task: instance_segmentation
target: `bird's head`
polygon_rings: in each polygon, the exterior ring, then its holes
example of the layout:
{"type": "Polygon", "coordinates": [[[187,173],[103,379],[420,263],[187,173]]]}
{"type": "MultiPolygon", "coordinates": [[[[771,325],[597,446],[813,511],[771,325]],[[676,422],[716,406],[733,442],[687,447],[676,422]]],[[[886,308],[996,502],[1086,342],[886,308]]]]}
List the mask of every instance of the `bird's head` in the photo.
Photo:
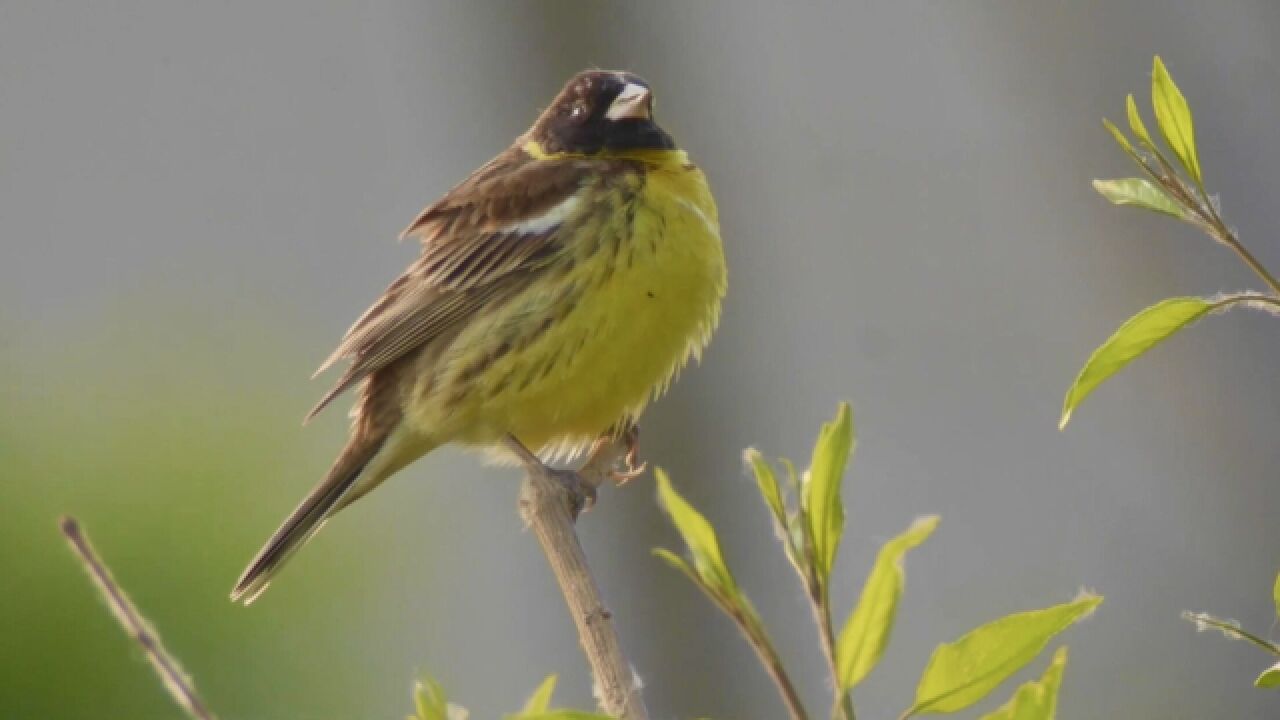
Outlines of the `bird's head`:
{"type": "Polygon", "coordinates": [[[552,103],[542,114],[528,134],[547,153],[569,153],[591,155],[646,149],[659,150],[676,148],[673,139],[655,123],[653,116],[653,95],[648,83],[634,74],[624,72],[584,71],[571,78],[552,103]]]}

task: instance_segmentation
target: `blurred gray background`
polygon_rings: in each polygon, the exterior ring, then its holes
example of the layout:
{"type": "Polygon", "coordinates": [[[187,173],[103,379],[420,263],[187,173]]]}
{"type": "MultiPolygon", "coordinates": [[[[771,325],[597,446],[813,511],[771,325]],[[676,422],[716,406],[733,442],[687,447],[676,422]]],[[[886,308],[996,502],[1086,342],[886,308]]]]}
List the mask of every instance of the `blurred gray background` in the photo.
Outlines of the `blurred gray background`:
{"type": "MultiPolygon", "coordinates": [[[[746,445],[806,462],[811,439],[841,398],[853,401],[861,440],[846,489],[849,516],[835,594],[842,621],[880,543],[923,513],[942,514],[940,531],[908,560],[908,585],[890,652],[856,695],[861,718],[894,718],[907,705],[932,646],[1004,613],[1066,601],[1083,585],[1107,596],[1099,614],[1063,637],[1072,650],[1060,709],[1064,718],[1262,718],[1280,715],[1280,699],[1249,687],[1268,659],[1249,646],[1195,633],[1178,612],[1211,609],[1266,634],[1274,619],[1268,591],[1279,561],[1280,333],[1274,319],[1243,313],[1211,318],[1126,371],[1085,404],[1065,434],[1055,430],[1063,392],[1091,350],[1131,313],[1163,297],[1258,286],[1231,254],[1164,217],[1109,206],[1090,190],[1090,178],[1133,174],[1099,119],[1122,119],[1126,91],[1147,107],[1151,55],[1161,53],[1195,110],[1201,159],[1229,219],[1264,262],[1280,268],[1277,202],[1280,6],[1272,1],[1076,3],[648,3],[0,2],[0,458],[0,618],[0,717],[172,717],[177,715],[59,544],[53,517],[75,511],[224,718],[389,718],[409,712],[412,679],[429,671],[480,719],[515,709],[545,673],[561,674],[560,702],[588,707],[590,687],[570,622],[537,547],[515,517],[516,474],[452,449],[433,454],[333,523],[252,609],[231,606],[224,593],[260,543],[325,469],[346,433],[342,410],[301,429],[298,421],[325,384],[306,379],[351,321],[417,252],[393,237],[420,209],[520,134],[571,73],[589,66],[633,69],[657,88],[659,119],[709,174],[720,204],[732,286],[719,333],[704,361],[644,418],[643,453],[719,526],[727,554],[821,717],[826,683],[808,612],[739,458],[746,445]]],[[[744,642],[692,587],[648,553],[677,542],[645,479],[606,493],[579,527],[656,717],[781,718],[782,711],[744,642]]]]}

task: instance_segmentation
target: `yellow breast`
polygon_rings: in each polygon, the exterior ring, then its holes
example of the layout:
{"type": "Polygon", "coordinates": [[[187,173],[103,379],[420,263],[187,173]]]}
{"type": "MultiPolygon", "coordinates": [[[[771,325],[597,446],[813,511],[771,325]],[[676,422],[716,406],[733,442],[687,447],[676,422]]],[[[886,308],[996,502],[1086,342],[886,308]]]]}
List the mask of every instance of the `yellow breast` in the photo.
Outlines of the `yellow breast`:
{"type": "Polygon", "coordinates": [[[680,151],[647,151],[633,156],[644,163],[644,172],[584,188],[579,214],[565,221],[564,250],[524,292],[472,323],[458,336],[431,398],[414,411],[420,425],[444,432],[448,440],[490,445],[510,431],[529,447],[554,452],[574,453],[620,422],[637,418],[650,400],[663,392],[689,358],[697,358],[715,328],[727,282],[716,208],[703,174],[680,151]],[[457,371],[478,353],[492,353],[497,342],[508,343],[504,353],[475,377],[460,378],[457,371]]]}

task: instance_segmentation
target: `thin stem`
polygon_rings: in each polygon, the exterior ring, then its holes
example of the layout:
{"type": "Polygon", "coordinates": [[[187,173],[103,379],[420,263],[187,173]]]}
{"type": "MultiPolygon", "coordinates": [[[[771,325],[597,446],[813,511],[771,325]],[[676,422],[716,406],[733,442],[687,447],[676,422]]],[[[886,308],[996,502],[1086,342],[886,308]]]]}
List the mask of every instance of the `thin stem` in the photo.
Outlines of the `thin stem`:
{"type": "Polygon", "coordinates": [[[197,720],[214,720],[214,716],[198,695],[191,680],[183,671],[179,663],[164,648],[159,637],[137,610],[122,588],[113,578],[107,566],[93,548],[91,543],[75,518],[66,515],[59,520],[60,530],[123,629],[140,647],[173,700],[191,717],[197,720]]]}
{"type": "Polygon", "coordinates": [[[1188,187],[1171,164],[1155,146],[1143,144],[1161,166],[1162,173],[1158,173],[1139,157],[1135,157],[1138,163],[1152,178],[1174,196],[1176,200],[1193,213],[1193,221],[1212,237],[1233,250],[1268,286],[1275,295],[1280,297],[1280,281],[1265,268],[1243,245],[1222,219],[1202,183],[1196,182],[1195,188],[1188,187]]]}
{"type": "Polygon", "coordinates": [[[1233,294],[1222,296],[1214,303],[1214,309],[1216,310],[1239,304],[1255,304],[1269,306],[1264,309],[1275,314],[1280,314],[1280,297],[1256,292],[1244,292],[1246,293],[1233,294]]]}
{"type": "MultiPolygon", "coordinates": [[[[565,484],[513,437],[506,444],[525,464],[526,475],[521,487],[519,502],[520,514],[534,533],[551,567],[578,631],[580,643],[592,672],[597,703],[606,714],[626,720],[648,720],[648,714],[632,666],[623,652],[609,612],[606,608],[574,527],[574,500],[565,484]]],[[[579,476],[584,483],[592,482],[579,476]]]]}
{"type": "Polygon", "coordinates": [[[740,617],[735,613],[729,612],[730,615],[743,633],[767,672],[777,687],[792,720],[807,720],[807,715],[799,695],[784,667],[776,650],[767,634],[760,628],[753,628],[753,624],[740,617]]]}
{"type": "Polygon", "coordinates": [[[756,655],[778,690],[791,720],[809,720],[801,699],[784,666],[778,653],[767,632],[750,607],[742,608],[713,590],[694,572],[686,566],[682,569],[690,580],[723,612],[732,620],[756,655]]]}
{"type": "MultiPolygon", "coordinates": [[[[856,714],[850,693],[842,691],[838,668],[834,634],[829,607],[829,595],[825,584],[818,576],[813,561],[813,540],[808,520],[804,518],[801,523],[803,534],[802,562],[793,561],[793,565],[799,575],[811,605],[819,632],[822,647],[829,669],[833,691],[832,716],[833,720],[856,720],[856,714]]],[[[805,510],[801,507],[802,517],[805,510]]]]}
{"type": "Polygon", "coordinates": [[[1234,234],[1223,225],[1214,226],[1214,237],[1218,240],[1232,249],[1267,285],[1273,294],[1280,298],[1280,281],[1273,275],[1248,251],[1234,234]]]}
{"type": "Polygon", "coordinates": [[[1197,613],[1183,612],[1183,618],[1195,624],[1202,629],[1209,627],[1215,628],[1225,635],[1234,639],[1241,639],[1249,642],[1272,654],[1280,656],[1280,646],[1259,637],[1233,624],[1204,613],[1197,613]]]}
{"type": "Polygon", "coordinates": [[[811,593],[811,599],[816,621],[818,625],[822,648],[831,675],[833,690],[833,699],[832,716],[833,720],[856,720],[856,714],[850,694],[842,689],[838,668],[834,634],[828,599],[825,589],[820,589],[815,593],[811,593]]]}
{"type": "Polygon", "coordinates": [[[1210,197],[1202,181],[1197,179],[1196,184],[1198,194],[1214,223],[1219,226],[1225,226],[1225,222],[1222,219],[1215,204],[1210,197]]]}

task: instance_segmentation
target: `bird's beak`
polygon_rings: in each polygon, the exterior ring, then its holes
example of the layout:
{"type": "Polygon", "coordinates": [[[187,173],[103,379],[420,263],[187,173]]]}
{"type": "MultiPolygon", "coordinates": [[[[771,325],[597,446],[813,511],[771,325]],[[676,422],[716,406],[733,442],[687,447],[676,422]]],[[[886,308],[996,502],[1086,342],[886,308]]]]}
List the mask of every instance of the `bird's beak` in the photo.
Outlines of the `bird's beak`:
{"type": "Polygon", "coordinates": [[[651,93],[649,89],[641,85],[633,83],[627,83],[605,113],[606,120],[615,121],[624,119],[651,120],[651,93]]]}

